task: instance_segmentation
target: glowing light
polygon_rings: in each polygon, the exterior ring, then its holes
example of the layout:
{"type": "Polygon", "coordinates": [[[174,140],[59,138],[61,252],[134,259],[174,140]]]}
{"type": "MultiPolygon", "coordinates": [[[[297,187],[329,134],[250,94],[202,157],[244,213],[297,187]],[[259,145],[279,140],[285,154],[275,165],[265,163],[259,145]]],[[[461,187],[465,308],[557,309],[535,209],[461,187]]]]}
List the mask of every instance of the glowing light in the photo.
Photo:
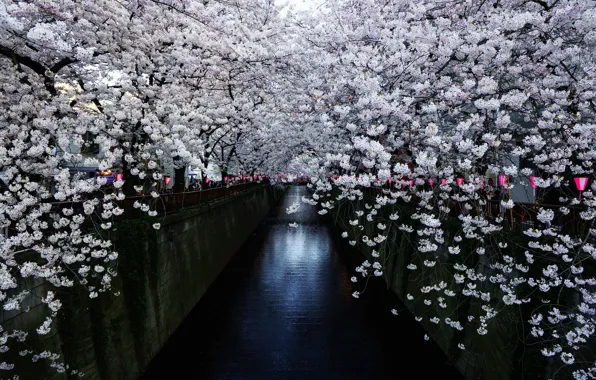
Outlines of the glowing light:
{"type": "Polygon", "coordinates": [[[588,182],[588,178],[586,177],[576,177],[574,178],[575,184],[579,192],[579,199],[581,199],[581,194],[586,188],[588,182]]]}

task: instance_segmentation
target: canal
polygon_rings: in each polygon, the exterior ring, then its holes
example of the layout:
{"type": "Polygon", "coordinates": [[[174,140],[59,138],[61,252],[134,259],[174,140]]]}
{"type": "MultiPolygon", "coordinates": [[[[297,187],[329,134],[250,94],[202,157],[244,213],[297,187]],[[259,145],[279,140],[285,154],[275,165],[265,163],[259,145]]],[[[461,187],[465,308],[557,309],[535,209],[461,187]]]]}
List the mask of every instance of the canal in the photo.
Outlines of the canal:
{"type": "Polygon", "coordinates": [[[390,309],[404,309],[394,294],[387,290],[382,280],[374,281],[358,301],[351,296],[354,289],[350,279],[362,258],[336,239],[330,228],[321,222],[314,207],[302,203],[299,212],[287,215],[285,209],[306,194],[306,187],[296,186],[290,189],[275,211],[259,227],[220,275],[186,319],[151,363],[143,379],[267,380],[272,379],[310,380],[321,379],[462,379],[457,371],[446,363],[446,358],[433,341],[423,341],[424,331],[408,312],[402,312],[396,317],[390,309]],[[291,222],[300,223],[297,228],[288,227],[291,222]]]}

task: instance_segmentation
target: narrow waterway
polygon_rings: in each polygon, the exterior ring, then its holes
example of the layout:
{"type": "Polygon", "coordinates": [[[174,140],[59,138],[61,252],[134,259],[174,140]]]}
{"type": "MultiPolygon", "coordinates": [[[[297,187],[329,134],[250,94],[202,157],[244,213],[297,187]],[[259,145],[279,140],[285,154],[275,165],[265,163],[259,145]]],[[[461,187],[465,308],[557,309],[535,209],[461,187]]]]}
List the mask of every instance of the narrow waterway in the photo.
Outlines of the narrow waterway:
{"type": "Polygon", "coordinates": [[[144,379],[268,380],[273,379],[311,380],[320,379],[461,379],[457,371],[445,363],[445,357],[433,342],[423,340],[424,332],[409,313],[403,312],[396,317],[389,312],[393,308],[402,309],[398,299],[378,281],[357,300],[352,297],[353,285],[349,280],[360,257],[348,249],[343,249],[326,225],[321,223],[314,208],[303,203],[298,213],[287,215],[285,209],[306,194],[306,187],[295,186],[291,188],[270,218],[263,223],[225,269],[150,365],[144,379]],[[290,222],[299,222],[299,228],[288,227],[290,222]]]}

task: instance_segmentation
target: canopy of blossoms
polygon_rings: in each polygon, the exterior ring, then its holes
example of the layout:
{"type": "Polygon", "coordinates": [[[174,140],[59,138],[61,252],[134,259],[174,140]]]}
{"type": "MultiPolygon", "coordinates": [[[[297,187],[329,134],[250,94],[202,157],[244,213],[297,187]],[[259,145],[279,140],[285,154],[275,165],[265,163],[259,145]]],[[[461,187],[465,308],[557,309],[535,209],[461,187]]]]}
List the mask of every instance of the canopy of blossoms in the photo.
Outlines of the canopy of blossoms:
{"type": "MultiPolygon", "coordinates": [[[[494,318],[510,309],[520,310],[528,325],[521,344],[540,344],[542,355],[552,358],[552,376],[596,377],[592,351],[595,330],[595,232],[594,165],[595,150],[596,1],[557,1],[370,1],[331,2],[321,20],[302,20],[301,25],[316,77],[307,79],[304,92],[313,96],[301,105],[299,118],[307,132],[303,140],[312,151],[299,154],[296,161],[312,175],[313,197],[303,201],[320,206],[320,215],[351,203],[350,229],[342,234],[351,243],[369,247],[369,259],[357,268],[353,282],[364,283],[353,295],[358,298],[369,276],[384,276],[385,265],[409,251],[407,268],[421,285],[417,295],[407,294],[407,304],[419,320],[457,331],[472,329],[480,336],[489,334],[494,318]],[[457,310],[468,297],[479,303],[475,311],[445,313],[439,310],[457,310]],[[526,203],[513,201],[512,190],[527,192],[526,203]],[[515,226],[520,216],[530,221],[520,229],[515,226]]],[[[461,341],[457,346],[463,350],[469,342],[461,341]]]]}
{"type": "MultiPolygon", "coordinates": [[[[321,215],[341,206],[351,209],[350,230],[343,233],[350,243],[369,247],[371,257],[357,268],[356,287],[372,276],[384,277],[386,262],[408,250],[408,269],[418,276],[435,279],[440,271],[450,278],[422,283],[419,295],[407,295],[416,318],[455,330],[471,329],[481,336],[490,333],[492,321],[509,308],[520,309],[529,326],[523,344],[539,343],[543,354],[579,378],[596,376],[595,359],[589,349],[595,329],[595,179],[596,0],[452,0],[330,0],[316,12],[282,14],[272,0],[140,0],[79,2],[74,0],[0,1],[0,225],[6,233],[0,236],[0,302],[4,310],[18,312],[30,293],[24,285],[29,277],[44,281],[54,287],[85,286],[91,298],[110,290],[119,257],[105,233],[125,211],[121,204],[128,196],[145,195],[135,206],[160,222],[156,207],[164,177],[175,175],[175,190],[184,191],[184,170],[217,165],[223,173],[309,173],[313,195],[303,201],[320,206],[321,215]],[[466,298],[481,303],[475,315],[439,317],[435,310],[452,308],[466,298]],[[113,183],[101,177],[88,176],[81,168],[116,171],[113,183]],[[514,212],[532,223],[520,230],[514,212]],[[399,234],[409,243],[403,247],[393,244],[399,234]],[[510,194],[526,193],[523,203],[510,194]]],[[[42,300],[48,307],[48,318],[36,331],[47,335],[62,304],[50,290],[42,300]]],[[[0,330],[0,350],[26,338],[27,332],[0,330]]],[[[44,354],[60,372],[66,369],[57,355],[44,354]]],[[[1,362],[0,369],[12,370],[12,363],[1,362]]]]}

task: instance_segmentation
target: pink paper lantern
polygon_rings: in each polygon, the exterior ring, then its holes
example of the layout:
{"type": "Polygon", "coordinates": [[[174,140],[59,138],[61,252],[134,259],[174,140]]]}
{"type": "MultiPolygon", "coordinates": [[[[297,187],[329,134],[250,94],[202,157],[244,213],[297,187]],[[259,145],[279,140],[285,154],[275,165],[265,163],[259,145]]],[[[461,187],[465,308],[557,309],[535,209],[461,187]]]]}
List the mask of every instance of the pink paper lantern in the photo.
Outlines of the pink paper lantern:
{"type": "Polygon", "coordinates": [[[530,176],[529,178],[530,180],[530,184],[533,189],[536,189],[537,185],[536,187],[535,180],[535,176],[530,176]]]}
{"type": "Polygon", "coordinates": [[[226,175],[224,178],[224,182],[227,182],[228,178],[226,175]]]}
{"type": "Polygon", "coordinates": [[[447,181],[447,179],[443,178],[441,180],[441,185],[446,185],[447,181]]]}
{"type": "Polygon", "coordinates": [[[165,184],[168,185],[170,183],[172,178],[169,176],[165,176],[164,179],[165,184]]]}
{"type": "Polygon", "coordinates": [[[116,180],[123,180],[123,175],[122,173],[118,173],[117,175],[116,173],[116,180]]]}
{"type": "Polygon", "coordinates": [[[461,186],[463,184],[464,180],[465,179],[461,177],[457,177],[459,178],[456,178],[456,181],[459,186],[461,186]]]}
{"type": "Polygon", "coordinates": [[[206,181],[206,183],[209,183],[210,180],[207,176],[206,181]]]}
{"type": "Polygon", "coordinates": [[[575,184],[578,190],[580,191],[584,191],[586,187],[588,182],[588,178],[586,177],[576,177],[575,179],[574,177],[575,184]]]}
{"type": "Polygon", "coordinates": [[[574,179],[577,190],[578,188],[579,194],[579,199],[581,199],[581,193],[586,189],[588,182],[588,178],[586,177],[575,177],[574,179]]]}
{"type": "Polygon", "coordinates": [[[499,185],[503,187],[505,186],[505,185],[508,181],[508,176],[503,175],[499,175],[498,177],[499,185]]]}
{"type": "Polygon", "coordinates": [[[408,181],[410,186],[412,187],[414,184],[414,180],[410,180],[408,181]]]}
{"type": "Polygon", "coordinates": [[[429,183],[431,187],[433,186],[435,182],[434,179],[428,179],[428,183],[429,183]]]}

